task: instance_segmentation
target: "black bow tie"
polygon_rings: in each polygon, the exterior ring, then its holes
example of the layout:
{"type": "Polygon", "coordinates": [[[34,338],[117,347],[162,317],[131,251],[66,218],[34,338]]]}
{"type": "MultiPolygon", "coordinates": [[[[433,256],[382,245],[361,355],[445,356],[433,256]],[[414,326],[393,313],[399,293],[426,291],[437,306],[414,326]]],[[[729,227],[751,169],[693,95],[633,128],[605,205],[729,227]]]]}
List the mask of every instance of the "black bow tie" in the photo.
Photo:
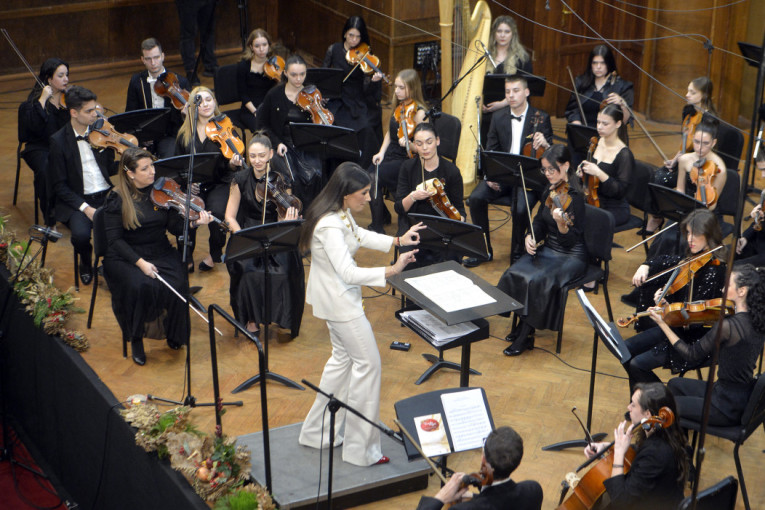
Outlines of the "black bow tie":
{"type": "Polygon", "coordinates": [[[523,119],[523,115],[517,116],[510,114],[511,121],[514,120],[522,121],[521,120],[523,119]]]}
{"type": "Polygon", "coordinates": [[[77,135],[76,137],[76,141],[78,142],[81,141],[85,141],[89,143],[89,139],[87,135],[81,136],[77,135]]]}

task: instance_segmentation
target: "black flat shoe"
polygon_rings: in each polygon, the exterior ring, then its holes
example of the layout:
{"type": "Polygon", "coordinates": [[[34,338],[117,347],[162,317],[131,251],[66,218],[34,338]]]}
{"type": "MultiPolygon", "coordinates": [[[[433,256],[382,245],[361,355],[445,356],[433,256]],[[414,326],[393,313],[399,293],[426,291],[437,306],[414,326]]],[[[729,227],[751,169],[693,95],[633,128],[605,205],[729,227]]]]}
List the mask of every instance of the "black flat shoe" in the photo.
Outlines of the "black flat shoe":
{"type": "Polygon", "coordinates": [[[169,340],[167,340],[167,344],[171,349],[176,350],[180,350],[183,346],[185,344],[178,344],[169,340]]]}
{"type": "Polygon", "coordinates": [[[146,358],[142,339],[136,339],[131,341],[131,345],[132,359],[137,365],[142,366],[146,364],[146,358]]]}
{"type": "Polygon", "coordinates": [[[208,265],[203,259],[198,265],[200,272],[206,272],[210,271],[214,269],[214,266],[212,266],[208,265]]]}
{"type": "Polygon", "coordinates": [[[598,283],[596,283],[595,286],[591,287],[586,287],[588,286],[583,285],[580,287],[585,293],[589,293],[596,292],[598,289],[598,283]]]}
{"type": "Polygon", "coordinates": [[[535,341],[533,334],[522,338],[517,339],[508,347],[502,352],[507,356],[518,356],[522,354],[525,350],[533,350],[535,341]]]}

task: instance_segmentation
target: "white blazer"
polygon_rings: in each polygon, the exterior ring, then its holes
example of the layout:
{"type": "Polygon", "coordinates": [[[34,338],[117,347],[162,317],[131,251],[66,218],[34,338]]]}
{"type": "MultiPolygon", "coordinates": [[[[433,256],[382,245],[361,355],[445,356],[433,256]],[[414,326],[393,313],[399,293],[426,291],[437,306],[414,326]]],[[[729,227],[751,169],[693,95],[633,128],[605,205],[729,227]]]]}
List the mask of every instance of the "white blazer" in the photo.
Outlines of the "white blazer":
{"type": "Polygon", "coordinates": [[[367,268],[357,267],[354,256],[360,246],[385,252],[389,251],[393,243],[393,237],[376,233],[358,227],[349,211],[346,211],[346,221],[350,223],[351,229],[341,218],[339,212],[328,213],[317,222],[311,241],[311,263],[306,291],[306,302],[312,306],[314,316],[321,319],[340,322],[352,320],[363,315],[361,286],[385,286],[385,267],[367,268]]]}

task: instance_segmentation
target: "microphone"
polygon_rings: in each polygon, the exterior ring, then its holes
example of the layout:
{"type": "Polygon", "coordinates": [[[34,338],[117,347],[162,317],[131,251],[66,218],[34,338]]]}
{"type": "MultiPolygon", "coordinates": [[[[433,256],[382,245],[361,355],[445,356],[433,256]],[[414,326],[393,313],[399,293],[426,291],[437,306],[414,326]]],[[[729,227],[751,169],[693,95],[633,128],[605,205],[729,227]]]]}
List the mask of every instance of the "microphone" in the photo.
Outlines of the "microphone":
{"type": "Polygon", "coordinates": [[[496,63],[488,50],[483,42],[480,39],[476,41],[480,44],[483,49],[484,54],[489,60],[495,68],[497,67],[497,63],[496,63]]]}
{"type": "Polygon", "coordinates": [[[195,106],[197,106],[201,103],[202,99],[201,94],[197,94],[194,98],[194,102],[195,106]]]}
{"type": "Polygon", "coordinates": [[[41,233],[46,237],[52,242],[54,243],[62,237],[62,233],[56,231],[48,227],[40,225],[33,225],[29,230],[34,231],[41,233]]]}

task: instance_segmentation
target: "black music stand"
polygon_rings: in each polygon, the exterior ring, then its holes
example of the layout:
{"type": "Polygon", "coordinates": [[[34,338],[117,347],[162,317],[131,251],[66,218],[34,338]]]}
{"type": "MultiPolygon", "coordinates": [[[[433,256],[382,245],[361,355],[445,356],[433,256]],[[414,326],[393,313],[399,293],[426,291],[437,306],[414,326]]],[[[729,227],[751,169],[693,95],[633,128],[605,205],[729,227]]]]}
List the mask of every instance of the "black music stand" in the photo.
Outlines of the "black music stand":
{"type": "Polygon", "coordinates": [[[674,189],[663,186],[653,183],[649,183],[649,192],[654,204],[658,210],[658,214],[666,218],[679,223],[691,212],[696,209],[703,209],[707,207],[701,202],[692,197],[674,189]]]}
{"type": "Polygon", "coordinates": [[[280,253],[297,250],[303,220],[299,219],[259,225],[240,230],[230,236],[226,249],[225,262],[231,262],[244,258],[261,257],[263,262],[264,278],[264,339],[265,373],[253,376],[235,388],[232,393],[240,392],[259,382],[261,375],[265,377],[295,389],[304,390],[299,384],[281,375],[270,372],[268,368],[268,346],[269,324],[271,319],[270,300],[270,279],[268,265],[269,256],[280,253]]]}
{"type": "MultiPolygon", "coordinates": [[[[173,179],[177,181],[180,179],[184,182],[179,182],[179,184],[184,185],[188,177],[188,171],[191,155],[182,155],[154,161],[155,173],[155,178],[164,177],[173,179]]],[[[193,182],[206,183],[214,181],[218,159],[222,155],[219,153],[200,153],[194,155],[193,182]]]]}
{"type": "Polygon", "coordinates": [[[587,126],[580,124],[576,124],[568,123],[566,126],[566,134],[570,144],[577,153],[582,154],[586,154],[588,150],[592,136],[597,138],[598,134],[596,127],[587,126]]]}
{"type": "Polygon", "coordinates": [[[167,136],[170,108],[153,108],[151,109],[136,110],[113,115],[108,118],[109,122],[113,125],[116,131],[136,136],[140,145],[157,140],[167,136]]]}
{"type": "Polygon", "coordinates": [[[446,251],[461,256],[470,256],[488,260],[488,249],[485,236],[481,227],[465,222],[442,217],[415,213],[407,214],[411,226],[421,222],[428,228],[419,231],[420,239],[419,248],[425,248],[437,251],[446,251]]]}
{"type": "Polygon", "coordinates": [[[516,75],[504,74],[487,74],[484,79],[483,96],[483,100],[484,104],[505,99],[505,79],[512,76],[520,76],[527,80],[528,86],[530,93],[530,97],[540,97],[544,96],[546,85],[546,78],[518,72],[516,75]]]}
{"type": "Polygon", "coordinates": [[[324,99],[333,99],[342,97],[342,85],[345,74],[343,70],[332,68],[312,68],[307,70],[306,74],[305,83],[315,85],[320,91],[324,99]]]}
{"type": "Polygon", "coordinates": [[[748,64],[753,67],[758,68],[761,60],[762,51],[762,47],[749,43],[740,41],[737,43],[741,53],[744,57],[747,63],[748,64]]]}
{"type": "Polygon", "coordinates": [[[338,126],[307,123],[289,123],[290,131],[295,147],[308,152],[318,153],[321,159],[325,161],[330,158],[335,158],[347,161],[358,161],[361,154],[357,133],[352,129],[338,126]]]}
{"type": "MultiPolygon", "coordinates": [[[[585,435],[589,434],[592,418],[598,343],[598,337],[613,355],[624,365],[630,360],[632,356],[625,342],[622,338],[614,322],[606,323],[604,320],[592,306],[583,290],[579,289],[576,293],[587,318],[594,330],[592,356],[591,373],[589,391],[588,408],[585,435]]],[[[557,443],[543,447],[544,451],[558,451],[574,447],[579,448],[589,445],[588,439],[577,439],[557,443]]],[[[606,432],[591,435],[591,441],[598,441],[607,436],[606,432]]]]}

